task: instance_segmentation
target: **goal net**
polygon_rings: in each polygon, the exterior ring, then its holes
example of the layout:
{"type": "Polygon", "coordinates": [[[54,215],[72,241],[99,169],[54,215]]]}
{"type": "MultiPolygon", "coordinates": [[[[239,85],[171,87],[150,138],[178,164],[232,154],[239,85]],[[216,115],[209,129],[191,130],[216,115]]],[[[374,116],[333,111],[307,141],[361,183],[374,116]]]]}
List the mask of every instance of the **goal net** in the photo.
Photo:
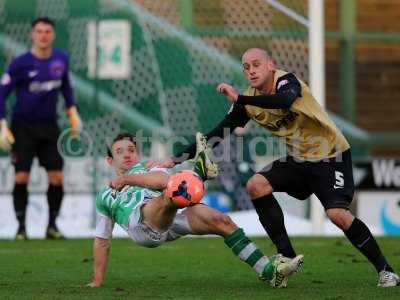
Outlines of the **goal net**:
{"type": "MultiPolygon", "coordinates": [[[[246,86],[241,69],[240,56],[247,48],[258,47],[266,49],[275,60],[278,67],[295,73],[301,78],[308,82],[308,29],[302,24],[307,18],[307,1],[289,0],[276,1],[270,0],[140,0],[136,1],[116,0],[94,0],[78,1],[56,0],[0,0],[0,71],[4,71],[13,57],[30,48],[30,22],[37,16],[49,16],[55,20],[57,36],[55,46],[63,49],[70,55],[70,69],[76,96],[84,124],[85,138],[90,140],[90,144],[85,143],[84,152],[71,150],[69,154],[99,159],[105,155],[105,144],[120,131],[127,130],[135,133],[143,128],[143,136],[153,136],[152,143],[144,143],[143,155],[156,154],[167,155],[173,152],[169,142],[175,137],[181,137],[192,143],[196,131],[208,132],[224,117],[230,106],[227,100],[216,92],[216,86],[222,82],[229,82],[242,91],[246,86]],[[102,28],[104,21],[119,21],[130,24],[127,30],[116,31],[104,42],[107,29],[102,28]],[[113,65],[117,75],[107,71],[106,62],[113,65]],[[126,44],[120,43],[119,34],[125,37],[126,44]]],[[[229,158],[221,162],[221,177],[209,186],[209,190],[222,191],[233,199],[233,208],[241,210],[252,207],[245,189],[245,182],[256,170],[281,154],[282,146],[277,140],[269,138],[264,130],[250,122],[245,129],[246,135],[242,136],[240,132],[224,144],[229,146],[229,158]]],[[[60,128],[67,128],[68,122],[63,111],[63,101],[59,101],[60,128]]],[[[102,172],[101,166],[92,173],[98,177],[94,182],[100,184],[108,173],[102,172]]],[[[214,155],[221,157],[224,150],[219,146],[214,155]]],[[[13,100],[9,99],[7,103],[9,117],[13,100]]],[[[178,150],[182,143],[176,143],[173,149],[178,150]]],[[[67,191],[74,191],[74,186],[68,186],[67,191]]],[[[95,183],[88,188],[98,189],[95,183]]]]}

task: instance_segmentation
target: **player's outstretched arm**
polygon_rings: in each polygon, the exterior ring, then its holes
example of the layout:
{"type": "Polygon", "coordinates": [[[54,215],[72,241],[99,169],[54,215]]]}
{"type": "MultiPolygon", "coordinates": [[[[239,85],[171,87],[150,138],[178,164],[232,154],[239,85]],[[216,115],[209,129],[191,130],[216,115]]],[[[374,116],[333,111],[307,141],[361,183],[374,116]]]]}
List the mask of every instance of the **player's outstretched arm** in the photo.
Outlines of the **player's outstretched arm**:
{"type": "Polygon", "coordinates": [[[94,288],[99,287],[102,285],[104,279],[104,275],[106,271],[110,246],[110,240],[96,237],[94,241],[93,248],[93,254],[94,262],[93,264],[94,272],[92,280],[87,286],[94,288]]]}
{"type": "Polygon", "coordinates": [[[278,79],[276,93],[272,94],[266,94],[255,96],[239,95],[233,87],[229,84],[223,83],[218,86],[217,90],[227,96],[227,97],[231,102],[236,103],[243,105],[249,105],[267,109],[289,109],[293,103],[297,98],[301,97],[301,85],[297,78],[292,73],[288,73],[278,79]]]}
{"type": "MultiPolygon", "coordinates": [[[[214,148],[219,145],[220,141],[226,137],[227,137],[226,133],[230,134],[238,127],[244,127],[250,119],[247,114],[244,106],[235,103],[224,118],[215,128],[210,131],[205,135],[207,142],[209,142],[216,138],[215,142],[211,143],[211,147],[214,148]]],[[[194,158],[196,153],[196,143],[192,143],[192,144],[188,146],[178,154],[170,158],[170,159],[174,164],[178,164],[190,159],[194,158]]]]}
{"type": "Polygon", "coordinates": [[[119,176],[113,179],[110,183],[110,187],[117,190],[121,189],[126,185],[134,186],[138,186],[150,189],[156,190],[160,190],[165,188],[167,184],[169,177],[167,173],[159,171],[150,172],[145,174],[135,174],[119,176]]]}
{"type": "MultiPolygon", "coordinates": [[[[244,127],[250,119],[247,114],[244,106],[234,103],[229,111],[222,121],[213,129],[205,135],[208,142],[213,138],[218,138],[222,139],[225,138],[225,129],[228,129],[228,132],[231,133],[238,127],[244,127]]],[[[179,153],[172,157],[162,161],[149,161],[147,165],[148,168],[155,167],[155,166],[167,168],[171,168],[178,164],[190,159],[194,158],[196,153],[196,143],[192,143],[179,153]]],[[[235,98],[234,94],[238,94],[233,88],[227,84],[221,84],[217,89],[221,88],[225,90],[228,86],[231,87],[232,97],[235,98]]],[[[213,149],[220,143],[218,142],[212,144],[213,149]]]]}

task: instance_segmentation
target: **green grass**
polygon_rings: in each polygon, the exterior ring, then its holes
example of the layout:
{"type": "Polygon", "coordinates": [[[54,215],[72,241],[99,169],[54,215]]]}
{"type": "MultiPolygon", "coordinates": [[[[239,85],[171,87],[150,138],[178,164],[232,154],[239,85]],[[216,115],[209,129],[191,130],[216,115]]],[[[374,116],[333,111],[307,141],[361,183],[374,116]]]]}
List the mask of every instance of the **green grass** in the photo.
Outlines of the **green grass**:
{"type": "MultiPolygon", "coordinates": [[[[41,241],[37,240],[23,242],[7,241],[0,241],[0,299],[208,299],[324,299],[329,300],[346,299],[400,299],[400,288],[380,289],[376,287],[377,278],[374,268],[343,238],[294,238],[293,242],[298,252],[306,255],[303,271],[291,279],[287,289],[275,290],[258,280],[250,268],[235,257],[219,238],[182,239],[155,249],[149,249],[136,246],[129,240],[113,240],[107,277],[104,286],[99,289],[90,289],[83,286],[89,282],[92,267],[91,254],[92,240],[41,241]]],[[[400,238],[380,238],[379,243],[393,266],[400,271],[400,238]]],[[[267,239],[254,239],[266,254],[273,254],[274,249],[267,239]]]]}

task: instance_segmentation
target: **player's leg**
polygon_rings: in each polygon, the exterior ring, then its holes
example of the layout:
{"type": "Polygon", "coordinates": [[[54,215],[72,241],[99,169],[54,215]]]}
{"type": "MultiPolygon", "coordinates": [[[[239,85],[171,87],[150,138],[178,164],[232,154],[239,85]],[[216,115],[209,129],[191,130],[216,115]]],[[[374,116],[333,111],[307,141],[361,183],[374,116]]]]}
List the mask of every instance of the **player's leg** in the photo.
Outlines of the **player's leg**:
{"type": "MultiPolygon", "coordinates": [[[[260,265],[270,260],[264,256],[250,240],[245,237],[243,230],[236,227],[236,225],[232,222],[228,216],[216,212],[208,208],[202,208],[202,206],[195,206],[195,208],[189,208],[185,211],[191,215],[191,212],[199,210],[202,211],[210,210],[211,211],[209,215],[206,213],[204,218],[199,217],[191,218],[193,224],[190,225],[196,229],[195,234],[206,234],[211,233],[220,235],[224,237],[231,236],[234,243],[237,239],[241,240],[243,237],[244,244],[249,243],[251,249],[254,247],[255,254],[249,253],[250,257],[255,256],[256,260],[261,253],[261,258],[260,263],[256,264],[259,272],[262,268],[263,272],[271,271],[270,265],[265,265],[263,269],[260,265]]],[[[218,165],[210,159],[211,150],[208,145],[205,136],[198,132],[196,135],[196,155],[194,161],[194,170],[203,180],[212,179],[218,175],[218,165]]],[[[286,276],[280,283],[281,286],[286,286],[287,282],[286,276]]],[[[299,265],[302,261],[302,255],[301,259],[297,258],[299,263],[295,263],[298,270],[299,265]]],[[[260,277],[265,279],[268,277],[262,275],[258,272],[260,277]]],[[[287,259],[286,263],[293,263],[291,259],[287,259]]],[[[226,238],[226,242],[232,239],[226,238]]],[[[281,260],[277,262],[283,262],[281,260]]]]}
{"type": "Polygon", "coordinates": [[[47,198],[49,210],[48,213],[49,217],[48,222],[48,226],[46,232],[46,238],[53,239],[60,239],[64,237],[56,225],[56,220],[59,214],[64,196],[63,181],[63,159],[58,149],[57,144],[59,133],[58,127],[52,123],[48,123],[44,124],[35,124],[35,133],[37,137],[37,153],[40,165],[46,169],[48,177],[48,181],[47,198]]]}
{"type": "Polygon", "coordinates": [[[48,214],[49,212],[48,226],[46,232],[46,237],[50,239],[60,239],[65,238],[59,230],[56,224],[56,220],[59,214],[64,194],[63,185],[63,172],[60,170],[50,170],[47,172],[49,185],[48,184],[47,197],[48,205],[49,209],[48,214]]]}
{"type": "Polygon", "coordinates": [[[146,224],[156,231],[161,232],[166,232],[171,226],[177,213],[178,207],[172,203],[170,199],[163,196],[152,199],[144,205],[143,205],[141,209],[142,215],[142,223],[146,224]]]}
{"type": "MultiPolygon", "coordinates": [[[[163,194],[162,196],[152,199],[141,207],[141,221],[137,223],[132,223],[130,230],[135,241],[144,246],[153,247],[160,245],[167,238],[168,232],[174,221],[177,211],[181,207],[172,200],[163,194]]],[[[210,168],[216,172],[218,167],[209,158],[208,154],[206,154],[207,148],[207,144],[204,138],[201,134],[197,134],[196,138],[197,142],[197,148],[195,162],[195,169],[197,164],[199,176],[204,179],[210,178],[210,174],[212,175],[215,173],[209,172],[210,168]]]]}
{"type": "MultiPolygon", "coordinates": [[[[255,205],[260,216],[260,219],[265,228],[268,228],[268,233],[274,237],[279,235],[279,238],[274,240],[280,241],[277,243],[277,248],[287,256],[293,258],[297,257],[291,245],[284,226],[282,210],[271,192],[268,197],[256,196],[256,200],[261,200],[255,205]],[[266,209],[276,218],[270,218],[270,215],[266,214],[260,214],[260,211],[266,209]],[[262,201],[266,198],[272,201],[262,201]],[[286,239],[281,237],[286,236],[286,239]],[[271,226],[267,225],[271,224],[271,226]]],[[[195,161],[194,170],[203,180],[214,178],[218,173],[218,166],[210,158],[210,150],[207,144],[206,138],[200,133],[196,133],[196,144],[197,148],[195,161]]],[[[286,262],[290,263],[292,259],[280,256],[279,262],[286,262]]],[[[260,187],[259,182],[253,182],[252,180],[251,184],[254,184],[257,189],[260,187]]],[[[296,271],[302,262],[302,258],[297,265],[296,262],[296,271]]],[[[282,286],[286,286],[287,278],[285,278],[282,286]]],[[[252,188],[253,196],[256,191],[252,188]]],[[[262,188],[263,183],[261,183],[262,188]]]]}
{"type": "Polygon", "coordinates": [[[284,222],[284,216],[281,207],[272,193],[275,191],[283,191],[302,199],[306,198],[310,194],[302,176],[300,175],[295,162],[293,162],[291,158],[287,158],[286,161],[275,161],[260,172],[251,177],[248,182],[246,187],[258,215],[261,223],[268,235],[275,245],[278,253],[290,258],[296,257],[296,255],[287,233],[284,222]]]}
{"type": "MultiPolygon", "coordinates": [[[[214,210],[205,205],[200,204],[187,208],[184,212],[188,223],[187,227],[190,228],[190,233],[198,235],[211,234],[216,234],[224,237],[225,243],[239,259],[243,261],[251,267],[258,275],[260,279],[269,281],[274,287],[285,287],[287,282],[287,277],[293,274],[297,270],[298,266],[302,261],[302,256],[299,256],[292,260],[286,263],[276,262],[271,261],[268,257],[264,255],[260,249],[247,237],[242,229],[237,227],[230,217],[214,210]]],[[[178,231],[176,225],[172,227],[172,231],[178,231]]]]}
{"type": "Polygon", "coordinates": [[[173,223],[178,209],[178,207],[171,202],[168,198],[161,196],[150,200],[140,207],[137,207],[132,213],[130,217],[128,229],[127,231],[129,235],[138,245],[151,248],[161,246],[168,238],[169,230],[173,223]]]}
{"type": "Polygon", "coordinates": [[[218,173],[218,165],[212,161],[211,157],[211,151],[212,151],[209,147],[205,136],[198,131],[196,134],[196,154],[194,160],[193,158],[194,164],[193,171],[197,173],[203,181],[217,177],[218,173]]]}
{"type": "Polygon", "coordinates": [[[13,195],[13,200],[16,217],[18,222],[18,226],[17,233],[15,238],[18,240],[27,240],[26,227],[26,212],[28,201],[28,190],[27,188],[29,180],[29,173],[22,171],[17,171],[15,175],[15,182],[12,195],[13,195]]]}
{"type": "Polygon", "coordinates": [[[30,133],[30,129],[22,124],[13,124],[12,130],[15,137],[15,142],[12,147],[11,160],[15,169],[15,182],[12,194],[15,212],[18,223],[18,227],[16,237],[17,240],[23,240],[27,239],[25,217],[26,219],[26,212],[28,201],[28,191],[27,186],[28,186],[30,170],[36,151],[34,141],[30,133]]]}
{"type": "Polygon", "coordinates": [[[392,268],[382,253],[375,239],[366,224],[354,216],[348,209],[353,197],[354,191],[351,157],[350,150],[344,152],[341,161],[332,160],[329,162],[314,163],[310,169],[310,173],[314,175],[312,179],[316,184],[315,193],[320,200],[326,210],[327,215],[332,222],[341,229],[349,240],[375,267],[379,275],[379,279],[378,286],[387,287],[396,285],[400,283],[400,279],[394,272],[392,268]]]}
{"type": "Polygon", "coordinates": [[[325,210],[330,220],[341,229],[352,244],[373,264],[377,271],[379,277],[378,286],[385,287],[395,286],[400,284],[400,280],[398,275],[394,271],[382,253],[380,248],[366,224],[359,219],[354,217],[348,210],[341,208],[333,208],[325,210]]]}

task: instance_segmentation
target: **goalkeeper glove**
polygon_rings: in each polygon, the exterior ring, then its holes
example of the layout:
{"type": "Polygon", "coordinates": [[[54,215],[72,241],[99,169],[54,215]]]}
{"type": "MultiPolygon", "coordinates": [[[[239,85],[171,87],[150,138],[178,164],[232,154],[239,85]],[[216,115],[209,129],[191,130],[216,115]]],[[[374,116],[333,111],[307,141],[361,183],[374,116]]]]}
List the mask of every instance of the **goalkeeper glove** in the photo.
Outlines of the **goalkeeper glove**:
{"type": "Polygon", "coordinates": [[[74,135],[78,135],[81,133],[83,126],[81,119],[79,115],[75,106],[73,106],[68,109],[67,114],[68,115],[71,127],[71,133],[74,135]]]}
{"type": "Polygon", "coordinates": [[[15,139],[12,133],[8,127],[7,125],[7,121],[5,119],[1,119],[0,122],[0,148],[6,151],[8,151],[11,149],[11,145],[15,142],[15,139]]]}

